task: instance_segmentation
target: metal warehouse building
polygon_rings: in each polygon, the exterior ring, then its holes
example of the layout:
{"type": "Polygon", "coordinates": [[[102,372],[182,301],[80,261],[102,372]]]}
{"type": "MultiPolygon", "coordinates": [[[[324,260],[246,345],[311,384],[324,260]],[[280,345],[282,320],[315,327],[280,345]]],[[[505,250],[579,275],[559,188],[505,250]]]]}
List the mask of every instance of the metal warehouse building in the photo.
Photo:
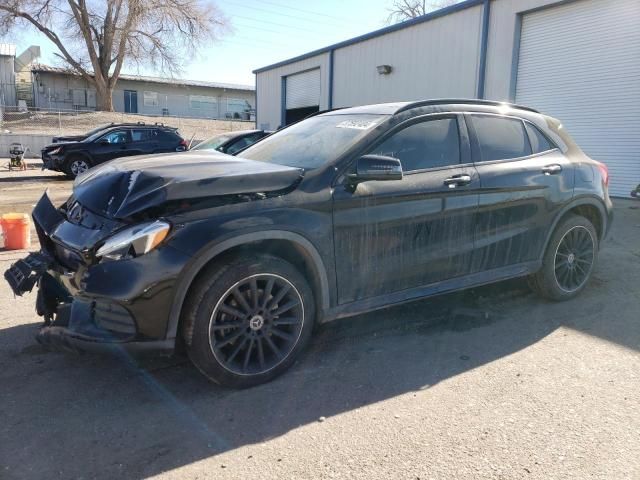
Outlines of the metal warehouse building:
{"type": "Polygon", "coordinates": [[[374,103],[450,97],[476,98],[509,101],[531,106],[560,119],[567,130],[590,156],[608,164],[612,176],[611,191],[612,195],[628,196],[630,190],[640,182],[640,0],[467,0],[454,6],[256,70],[257,122],[260,129],[271,129],[290,123],[318,110],[374,103]]]}

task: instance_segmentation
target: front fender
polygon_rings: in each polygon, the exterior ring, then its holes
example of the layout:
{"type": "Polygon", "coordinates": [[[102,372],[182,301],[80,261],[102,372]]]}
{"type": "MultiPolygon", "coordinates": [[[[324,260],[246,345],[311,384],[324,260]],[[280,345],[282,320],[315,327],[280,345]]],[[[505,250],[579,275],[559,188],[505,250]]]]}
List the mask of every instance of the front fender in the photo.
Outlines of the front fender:
{"type": "Polygon", "coordinates": [[[311,260],[318,275],[320,290],[320,304],[323,310],[328,310],[330,303],[329,284],[326,267],[317,249],[308,239],[297,233],[284,230],[264,230],[237,235],[215,243],[207,245],[194,255],[181,274],[174,288],[174,297],[168,321],[166,339],[176,340],[181,311],[189,289],[197,275],[207,263],[216,257],[232,248],[258,241],[271,240],[284,240],[293,242],[303,249],[311,260]]]}

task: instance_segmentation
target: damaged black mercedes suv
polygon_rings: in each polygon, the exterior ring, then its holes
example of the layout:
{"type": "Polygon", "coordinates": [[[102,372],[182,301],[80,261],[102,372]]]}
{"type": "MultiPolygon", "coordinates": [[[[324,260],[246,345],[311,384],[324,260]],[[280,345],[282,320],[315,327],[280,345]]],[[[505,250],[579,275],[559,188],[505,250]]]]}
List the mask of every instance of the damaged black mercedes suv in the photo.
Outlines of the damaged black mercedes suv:
{"type": "Polygon", "coordinates": [[[527,275],[533,289],[549,299],[570,299],[584,288],[592,273],[600,245],[610,226],[612,205],[608,195],[607,167],[585,155],[556,120],[525,107],[486,101],[441,100],[365,106],[326,112],[287,127],[233,157],[215,152],[191,152],[113,160],[78,177],[72,195],[63,206],[54,207],[45,193],[32,212],[42,249],[13,265],[4,275],[18,296],[38,285],[36,308],[45,321],[37,336],[40,343],[68,350],[120,349],[169,353],[183,345],[195,365],[210,379],[226,386],[245,387],[269,380],[287,369],[309,341],[314,324],[432,295],[527,275]]]}

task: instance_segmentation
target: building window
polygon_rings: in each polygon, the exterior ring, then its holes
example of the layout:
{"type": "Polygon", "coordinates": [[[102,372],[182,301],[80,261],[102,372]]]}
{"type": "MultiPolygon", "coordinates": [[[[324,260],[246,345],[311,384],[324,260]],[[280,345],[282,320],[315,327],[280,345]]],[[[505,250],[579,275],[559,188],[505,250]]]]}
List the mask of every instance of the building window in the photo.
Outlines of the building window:
{"type": "Polygon", "coordinates": [[[148,106],[155,107],[159,106],[158,93],[156,92],[148,91],[144,91],[143,95],[144,99],[144,106],[148,106]]]}
{"type": "Polygon", "coordinates": [[[195,95],[190,95],[189,98],[190,103],[190,107],[194,109],[213,110],[217,110],[217,101],[216,97],[201,96],[195,95]]]}
{"type": "Polygon", "coordinates": [[[227,98],[227,112],[234,113],[242,113],[250,110],[250,104],[246,100],[242,99],[232,98],[227,98]]]}

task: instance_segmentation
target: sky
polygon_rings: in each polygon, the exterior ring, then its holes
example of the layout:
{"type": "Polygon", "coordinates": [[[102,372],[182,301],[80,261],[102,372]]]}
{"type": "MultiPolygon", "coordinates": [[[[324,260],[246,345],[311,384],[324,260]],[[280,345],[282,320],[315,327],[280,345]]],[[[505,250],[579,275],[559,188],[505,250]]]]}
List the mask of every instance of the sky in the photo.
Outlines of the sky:
{"type": "MultiPolygon", "coordinates": [[[[219,0],[216,5],[230,21],[232,31],[220,40],[202,48],[198,55],[185,51],[185,67],[178,78],[254,85],[255,79],[252,70],[274,63],[384,27],[391,0],[328,0],[303,2],[294,0],[219,0]]],[[[18,53],[32,45],[40,45],[42,53],[41,63],[54,65],[59,63],[54,54],[56,47],[38,32],[24,30],[4,37],[3,41],[16,44],[18,53]]],[[[146,69],[126,68],[123,73],[146,75],[157,75],[154,71],[146,69]]]]}

